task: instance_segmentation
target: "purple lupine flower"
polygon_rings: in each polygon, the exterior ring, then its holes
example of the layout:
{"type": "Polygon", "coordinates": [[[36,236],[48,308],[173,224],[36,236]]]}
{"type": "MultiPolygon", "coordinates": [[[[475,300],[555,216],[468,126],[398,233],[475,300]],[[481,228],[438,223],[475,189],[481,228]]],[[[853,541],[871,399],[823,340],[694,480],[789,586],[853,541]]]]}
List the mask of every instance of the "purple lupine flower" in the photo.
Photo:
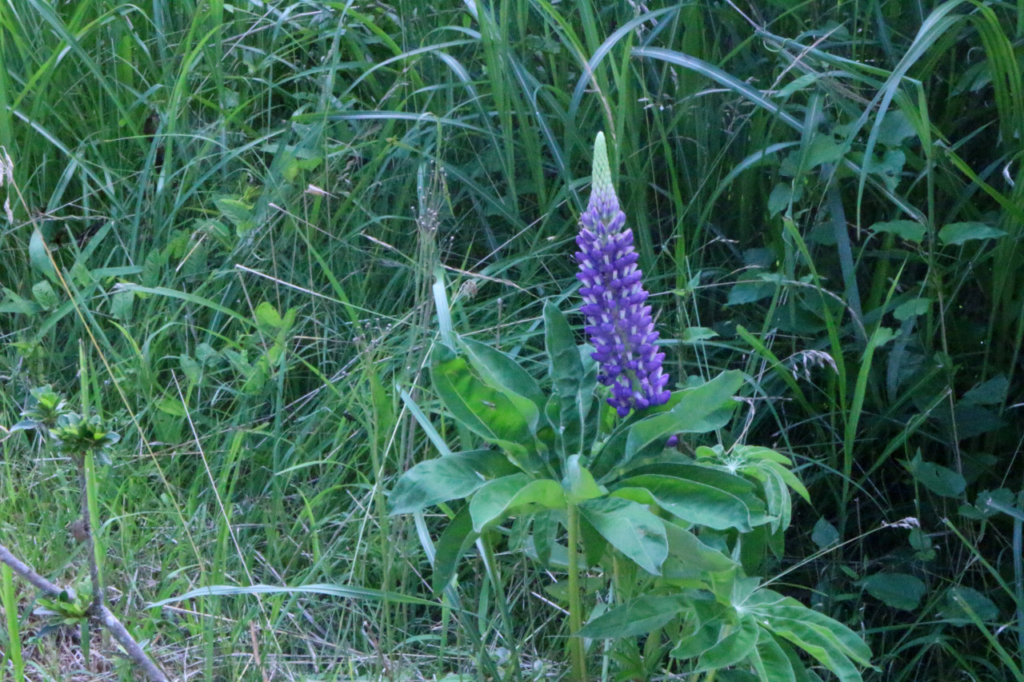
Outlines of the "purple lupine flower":
{"type": "Polygon", "coordinates": [[[611,388],[612,396],[607,402],[623,417],[632,410],[664,404],[671,395],[665,388],[669,378],[662,370],[663,353],[659,353],[655,344],[660,334],[654,330],[650,306],[644,304],[648,296],[641,283],[642,273],[637,266],[638,255],[634,249],[632,229],[625,228],[625,215],[621,210],[612,182],[604,135],[599,132],[595,140],[591,196],[587,210],[580,216],[581,229],[576,241],[581,250],[575,254],[580,270],[576,277],[584,284],[579,291],[585,301],[581,309],[587,319],[586,332],[596,351],[591,355],[600,365],[599,382],[611,388]]]}

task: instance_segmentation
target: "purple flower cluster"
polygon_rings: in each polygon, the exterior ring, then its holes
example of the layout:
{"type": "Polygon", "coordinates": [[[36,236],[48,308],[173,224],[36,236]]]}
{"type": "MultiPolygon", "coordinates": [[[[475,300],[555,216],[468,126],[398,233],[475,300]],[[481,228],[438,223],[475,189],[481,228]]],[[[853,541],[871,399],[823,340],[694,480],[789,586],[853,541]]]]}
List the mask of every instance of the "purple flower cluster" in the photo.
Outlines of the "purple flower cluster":
{"type": "Polygon", "coordinates": [[[591,356],[602,366],[598,378],[602,384],[611,388],[612,397],[607,400],[620,416],[627,416],[630,410],[665,404],[671,393],[665,389],[669,377],[662,370],[663,353],[658,352],[655,343],[660,335],[654,329],[650,306],[644,304],[648,296],[641,283],[642,273],[637,266],[638,255],[634,249],[632,229],[624,229],[625,219],[612,184],[604,134],[599,132],[595,142],[592,178],[592,192],[587,210],[581,216],[581,229],[576,241],[580,249],[575,255],[580,271],[576,277],[584,284],[579,291],[585,301],[581,309],[587,319],[586,332],[596,351],[591,356]]]}

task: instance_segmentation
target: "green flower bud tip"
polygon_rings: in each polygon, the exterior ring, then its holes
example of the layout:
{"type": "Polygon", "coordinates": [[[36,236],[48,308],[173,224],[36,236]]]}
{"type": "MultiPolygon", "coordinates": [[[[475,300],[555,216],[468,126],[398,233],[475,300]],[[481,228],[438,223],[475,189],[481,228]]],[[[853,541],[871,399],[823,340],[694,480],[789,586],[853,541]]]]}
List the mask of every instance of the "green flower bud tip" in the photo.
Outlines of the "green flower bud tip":
{"type": "Polygon", "coordinates": [[[592,178],[592,192],[599,194],[604,194],[607,192],[614,193],[614,189],[612,185],[610,166],[608,159],[607,150],[605,139],[603,132],[598,132],[595,140],[593,157],[592,178]]]}

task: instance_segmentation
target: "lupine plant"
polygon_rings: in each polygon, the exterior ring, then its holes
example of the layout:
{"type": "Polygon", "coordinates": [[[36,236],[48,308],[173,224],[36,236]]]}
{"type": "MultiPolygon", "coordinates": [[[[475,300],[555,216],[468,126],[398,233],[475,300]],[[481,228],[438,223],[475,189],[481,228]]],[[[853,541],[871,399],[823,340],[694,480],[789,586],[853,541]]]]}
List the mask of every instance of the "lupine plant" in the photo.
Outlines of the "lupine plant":
{"type": "Polygon", "coordinates": [[[432,586],[438,594],[449,586],[461,557],[476,544],[489,564],[493,562],[493,546],[510,533],[505,524],[513,518],[521,549],[551,572],[565,572],[570,634],[567,645],[573,681],[587,680],[587,640],[617,640],[609,649],[621,668],[621,679],[648,678],[664,666],[711,681],[725,668],[764,682],[792,682],[819,679],[807,666],[814,661],[844,681],[861,680],[857,665],[869,665],[870,650],[851,629],[748,576],[768,549],[780,553],[791,510],[791,489],[806,499],[807,491],[788,467],[791,460],[770,449],[742,444],[693,445],[688,456],[677,448],[678,439],[714,432],[730,423],[745,376],[735,370],[670,391],[632,240],[613,186],[604,137],[599,133],[595,145],[591,196],[577,240],[585,331],[592,345],[577,345],[572,326],[553,303],[544,307],[548,376],[542,384],[512,357],[480,342],[446,332],[433,353],[431,374],[434,390],[448,414],[458,423],[463,452],[452,453],[434,430],[429,432],[441,456],[413,466],[399,480],[389,498],[391,514],[414,513],[451,500],[465,499],[437,543],[432,586]],[[487,445],[477,448],[468,442],[478,438],[487,445]]]}

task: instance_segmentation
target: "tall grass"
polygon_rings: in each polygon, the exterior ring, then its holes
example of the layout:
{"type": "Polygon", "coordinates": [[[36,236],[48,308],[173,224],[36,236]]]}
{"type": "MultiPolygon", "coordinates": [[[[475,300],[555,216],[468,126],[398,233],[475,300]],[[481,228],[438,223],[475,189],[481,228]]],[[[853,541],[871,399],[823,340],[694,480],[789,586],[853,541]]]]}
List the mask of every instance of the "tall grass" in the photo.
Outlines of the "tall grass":
{"type": "MultiPolygon", "coordinates": [[[[1021,490],[1024,176],[1023,14],[1011,3],[729,3],[551,3],[541,0],[450,3],[146,2],[12,0],[0,5],[0,143],[14,160],[13,224],[4,220],[0,264],[0,425],[15,423],[30,387],[49,382],[76,397],[79,341],[88,349],[96,410],[116,423],[124,444],[99,481],[112,606],[170,669],[208,679],[343,679],[438,675],[473,670],[509,675],[508,651],[528,670],[558,670],[567,628],[554,595],[547,610],[532,599],[551,579],[500,553],[457,577],[460,589],[429,606],[406,597],[428,598],[436,519],[388,520],[382,505],[394,475],[436,452],[415,420],[449,431],[421,371],[436,331],[434,273],[440,267],[455,329],[529,358],[537,351],[540,307],[548,298],[572,305],[572,242],[594,134],[602,129],[614,143],[618,187],[635,227],[676,380],[740,366],[758,379],[748,419],[721,436],[728,445],[744,432],[795,454],[820,506],[799,513],[803,535],[774,563],[814,585],[817,606],[866,632],[880,658],[876,680],[928,679],[955,669],[976,679],[1001,680],[1023,654],[1012,514],[989,512],[983,490],[1021,490]],[[889,598],[894,573],[921,590],[916,604],[889,598]]],[[[4,436],[0,512],[3,542],[54,580],[73,583],[86,564],[65,529],[76,517],[77,482],[67,463],[39,458],[40,444],[20,434],[4,436]]],[[[63,678],[52,634],[32,638],[22,629],[24,657],[43,676],[63,678]]]]}

